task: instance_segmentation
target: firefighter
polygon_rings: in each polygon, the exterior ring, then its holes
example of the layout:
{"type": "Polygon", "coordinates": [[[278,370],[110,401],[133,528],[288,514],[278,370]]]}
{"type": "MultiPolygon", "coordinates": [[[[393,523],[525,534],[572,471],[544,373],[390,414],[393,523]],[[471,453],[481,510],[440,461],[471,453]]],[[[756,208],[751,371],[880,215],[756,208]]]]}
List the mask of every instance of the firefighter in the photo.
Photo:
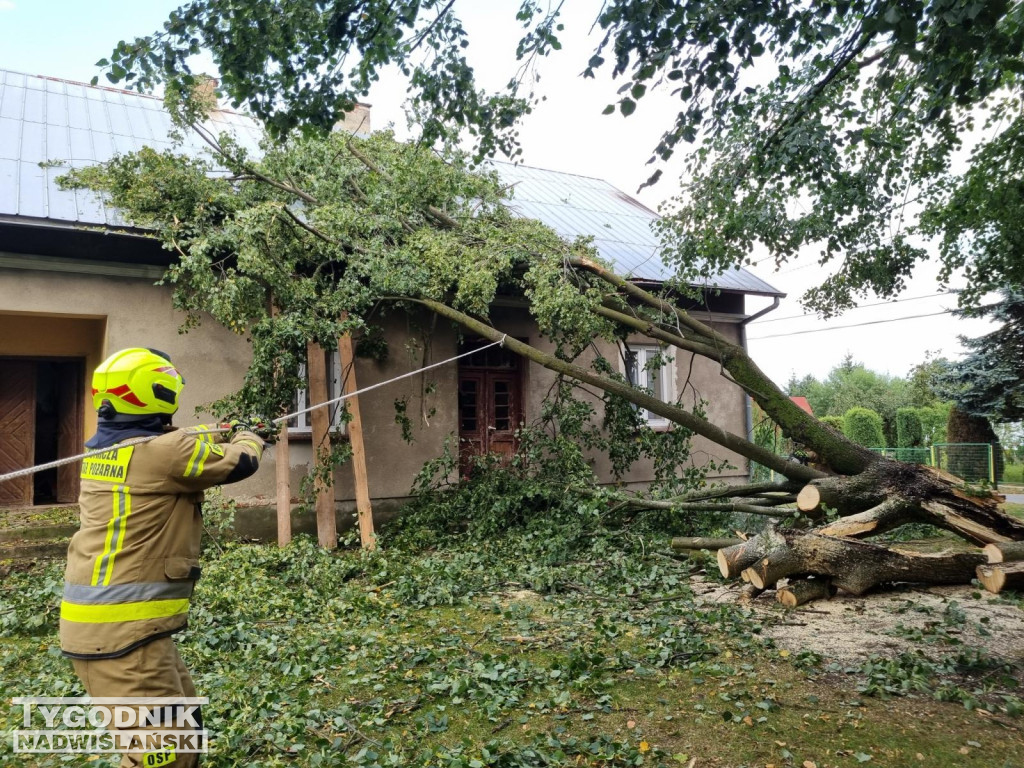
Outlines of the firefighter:
{"type": "MultiPolygon", "coordinates": [[[[199,561],[203,491],[216,485],[243,480],[257,472],[265,441],[244,423],[232,422],[230,433],[175,430],[170,424],[185,382],[166,354],[153,349],[131,348],[115,353],[98,366],[92,380],[93,403],[98,413],[98,431],[85,445],[92,450],[110,447],[111,451],[82,460],[79,530],[70,541],[60,616],[61,647],[91,697],[195,697],[195,688],[171,636],[186,627],[189,600],[200,573],[199,561]],[[157,436],[149,442],[118,448],[119,442],[142,436],[157,436]]],[[[198,755],[168,749],[124,751],[121,766],[171,766],[181,768],[197,765],[198,755]]],[[[155,727],[178,731],[196,721],[197,710],[168,707],[155,727]]]]}

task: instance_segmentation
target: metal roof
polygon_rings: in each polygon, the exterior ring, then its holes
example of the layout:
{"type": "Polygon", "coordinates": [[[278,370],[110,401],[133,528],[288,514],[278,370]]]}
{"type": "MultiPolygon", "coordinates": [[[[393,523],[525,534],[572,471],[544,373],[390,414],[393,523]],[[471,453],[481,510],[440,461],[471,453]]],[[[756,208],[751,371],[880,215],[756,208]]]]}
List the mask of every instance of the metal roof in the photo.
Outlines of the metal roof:
{"type": "MultiPolygon", "coordinates": [[[[149,146],[159,151],[174,149],[171,118],[160,99],[128,91],[0,70],[0,217],[14,217],[93,226],[126,226],[118,210],[104,204],[99,196],[87,190],[60,190],[54,181],[71,167],[79,168],[109,160],[117,154],[133,152],[149,146]]],[[[205,125],[216,134],[230,130],[247,149],[258,149],[261,131],[257,123],[246,116],[227,110],[213,113],[205,125]]],[[[191,134],[184,140],[182,151],[199,156],[208,149],[199,137],[191,134]]]]}
{"type": "MultiPolygon", "coordinates": [[[[67,170],[95,164],[149,146],[159,151],[174,149],[173,124],[160,99],[128,91],[0,70],[0,219],[45,225],[128,226],[118,210],[105,204],[99,196],[87,190],[59,190],[55,180],[67,170]]],[[[540,220],[567,238],[591,235],[599,252],[622,275],[640,280],[665,281],[673,275],[661,260],[659,244],[650,226],[659,216],[644,205],[603,180],[495,161],[494,168],[504,182],[512,187],[511,210],[522,216],[540,220]]],[[[205,126],[215,134],[231,132],[245,149],[258,152],[263,132],[258,123],[246,115],[226,110],[213,111],[205,126]]],[[[711,282],[721,290],[775,296],[785,295],[742,268],[715,277],[711,282]]],[[[199,157],[209,150],[198,136],[188,135],[179,150],[199,157]]]]}
{"type": "MultiPolygon", "coordinates": [[[[618,274],[635,280],[659,282],[671,280],[675,273],[662,260],[660,243],[652,228],[659,215],[609,183],[601,179],[494,161],[493,166],[503,183],[512,186],[511,210],[526,218],[540,220],[570,240],[580,236],[591,236],[600,255],[614,265],[618,274]]],[[[743,268],[728,270],[707,282],[723,291],[779,296],[784,294],[743,268]]]]}

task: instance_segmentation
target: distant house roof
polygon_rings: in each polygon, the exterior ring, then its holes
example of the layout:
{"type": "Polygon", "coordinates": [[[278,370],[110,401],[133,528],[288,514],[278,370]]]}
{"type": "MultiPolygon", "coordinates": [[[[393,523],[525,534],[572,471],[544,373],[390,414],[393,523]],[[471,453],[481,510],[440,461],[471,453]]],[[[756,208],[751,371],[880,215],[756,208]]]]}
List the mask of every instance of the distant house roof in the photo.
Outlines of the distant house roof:
{"type": "MultiPolygon", "coordinates": [[[[126,223],[118,210],[104,204],[99,196],[87,190],[61,190],[54,181],[70,167],[80,168],[149,146],[160,151],[174,148],[171,120],[160,99],[128,91],[0,70],[0,223],[32,223],[41,226],[125,227],[126,223]]],[[[599,179],[499,162],[493,164],[502,180],[513,187],[510,208],[519,215],[540,220],[566,238],[591,235],[599,252],[623,275],[637,280],[664,281],[673,275],[660,259],[660,247],[650,225],[659,216],[630,196],[599,179]]],[[[220,109],[210,115],[206,126],[215,133],[230,131],[245,148],[258,151],[262,128],[247,115],[220,109]]],[[[726,292],[779,296],[785,295],[741,267],[713,278],[709,283],[726,292]]],[[[207,148],[197,136],[189,135],[181,146],[183,152],[200,154],[207,148]]]]}
{"type": "Polygon", "coordinates": [[[794,396],[789,399],[808,414],[814,416],[813,411],[806,397],[798,396],[794,396]]]}

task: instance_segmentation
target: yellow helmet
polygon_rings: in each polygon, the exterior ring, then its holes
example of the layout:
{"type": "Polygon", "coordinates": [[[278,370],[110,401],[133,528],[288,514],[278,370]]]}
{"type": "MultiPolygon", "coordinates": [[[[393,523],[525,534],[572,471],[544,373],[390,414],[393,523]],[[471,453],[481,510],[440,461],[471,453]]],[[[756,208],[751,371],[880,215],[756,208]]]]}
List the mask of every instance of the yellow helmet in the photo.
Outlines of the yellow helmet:
{"type": "Polygon", "coordinates": [[[116,352],[100,364],[93,374],[92,383],[93,404],[101,416],[115,419],[117,414],[131,416],[158,414],[174,414],[178,408],[178,399],[185,383],[183,378],[170,361],[167,355],[157,350],[142,348],[130,348],[116,352]]]}

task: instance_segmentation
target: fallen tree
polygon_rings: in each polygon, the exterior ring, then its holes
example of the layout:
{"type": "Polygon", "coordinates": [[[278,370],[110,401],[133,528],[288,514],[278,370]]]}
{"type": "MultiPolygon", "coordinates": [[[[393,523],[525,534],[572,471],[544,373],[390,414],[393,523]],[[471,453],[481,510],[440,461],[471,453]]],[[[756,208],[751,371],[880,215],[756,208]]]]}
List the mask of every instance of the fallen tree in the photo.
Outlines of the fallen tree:
{"type": "Polygon", "coordinates": [[[764,589],[791,575],[828,577],[834,586],[859,595],[873,587],[896,581],[963,583],[987,560],[981,552],[921,555],[861,540],[911,522],[928,523],[981,546],[1024,540],[1024,523],[1000,512],[996,495],[972,492],[959,479],[932,469],[891,460],[856,444],[798,407],[761,371],[745,350],[682,307],[680,286],[642,287],[613,272],[585,242],[568,243],[539,223],[512,217],[504,204],[506,193],[493,177],[468,172],[459,156],[441,158],[420,148],[398,144],[386,133],[362,141],[343,135],[292,140],[269,149],[259,161],[245,156],[228,137],[216,137],[193,124],[231,175],[212,177],[210,165],[196,159],[148,150],[71,174],[67,183],[95,188],[180,256],[172,272],[178,306],[194,316],[207,311],[228,327],[251,329],[255,356],[243,390],[223,406],[251,412],[279,413],[298,384],[296,373],[308,338],[328,343],[343,332],[372,333],[376,314],[393,306],[422,308],[563,377],[653,413],[777,473],[781,482],[696,490],[668,499],[624,498],[624,503],[686,511],[713,510],[787,517],[783,504],[793,502],[817,528],[768,531],[718,553],[723,573],[764,589]],[[817,454],[814,467],[790,459],[715,425],[700,411],[658,399],[605,366],[584,366],[576,358],[596,337],[614,341],[636,332],[680,351],[711,360],[795,441],[817,454]],[[517,339],[490,321],[490,309],[499,293],[516,295],[556,348],[552,353],[517,339]]]}

